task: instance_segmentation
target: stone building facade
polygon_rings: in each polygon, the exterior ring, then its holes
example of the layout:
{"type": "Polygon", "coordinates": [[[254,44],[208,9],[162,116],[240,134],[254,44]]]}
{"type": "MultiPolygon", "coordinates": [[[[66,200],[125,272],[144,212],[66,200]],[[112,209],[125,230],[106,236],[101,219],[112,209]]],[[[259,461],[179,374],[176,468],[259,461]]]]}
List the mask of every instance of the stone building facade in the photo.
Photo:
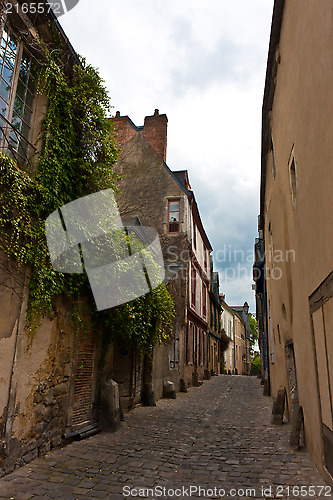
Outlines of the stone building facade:
{"type": "Polygon", "coordinates": [[[292,444],[297,446],[303,433],[306,446],[325,479],[332,481],[333,471],[333,279],[333,227],[331,220],[333,211],[332,128],[331,112],[333,67],[331,61],[333,11],[331,1],[276,0],[274,5],[263,106],[262,127],[261,205],[259,223],[259,237],[256,242],[256,261],[255,274],[261,347],[267,384],[274,398],[279,389],[285,389],[287,398],[285,412],[293,427],[292,444]]]}
{"type": "Polygon", "coordinates": [[[117,198],[122,218],[137,217],[143,226],[150,226],[157,230],[160,238],[165,266],[167,286],[175,301],[176,315],[173,332],[175,337],[170,345],[157,347],[154,354],[153,381],[155,398],[163,396],[163,386],[166,381],[173,381],[176,391],[202,380],[207,362],[207,335],[209,315],[208,295],[210,284],[210,254],[212,248],[203,227],[194,194],[190,185],[187,171],[171,171],[166,163],[167,131],[167,117],[156,109],[154,115],[145,117],[144,126],[136,127],[128,116],[121,116],[118,111],[113,121],[121,152],[117,167],[123,178],[119,185],[120,191],[117,198]]]}
{"type": "MultiPolygon", "coordinates": [[[[2,313],[0,321],[0,476],[64,441],[63,437],[87,428],[91,431],[99,421],[97,372],[100,343],[90,324],[90,317],[87,313],[85,332],[79,330],[72,321],[68,298],[58,296],[54,301],[53,313],[43,318],[34,332],[29,334],[26,328],[29,276],[28,269],[19,270],[5,255],[0,254],[0,305],[2,313]]],[[[34,68],[40,64],[41,53],[35,48],[39,46],[38,35],[47,44],[57,43],[57,49],[62,50],[70,68],[79,60],[52,11],[32,15],[23,13],[18,2],[12,10],[1,1],[1,43],[0,64],[1,68],[0,117],[0,150],[14,158],[19,168],[25,168],[27,161],[31,162],[28,171],[33,176],[32,161],[38,160],[38,154],[41,149],[42,124],[47,110],[47,99],[45,94],[37,93],[34,78],[34,68]],[[20,119],[19,110],[25,110],[20,119]]],[[[82,310],[90,307],[83,301],[80,306],[82,310]]]]}
{"type": "Polygon", "coordinates": [[[227,349],[224,353],[224,358],[225,372],[228,374],[233,374],[235,370],[235,359],[234,324],[234,312],[228,305],[225,300],[225,295],[220,293],[220,302],[222,309],[222,318],[221,318],[223,330],[230,340],[227,349]]]}
{"type": "Polygon", "coordinates": [[[207,357],[208,367],[208,375],[216,375],[224,372],[225,366],[225,361],[224,354],[230,342],[230,338],[226,334],[224,329],[222,326],[222,314],[223,310],[220,302],[219,285],[219,273],[213,271],[213,262],[211,258],[211,281],[209,294],[210,314],[210,318],[208,334],[207,357]]]}

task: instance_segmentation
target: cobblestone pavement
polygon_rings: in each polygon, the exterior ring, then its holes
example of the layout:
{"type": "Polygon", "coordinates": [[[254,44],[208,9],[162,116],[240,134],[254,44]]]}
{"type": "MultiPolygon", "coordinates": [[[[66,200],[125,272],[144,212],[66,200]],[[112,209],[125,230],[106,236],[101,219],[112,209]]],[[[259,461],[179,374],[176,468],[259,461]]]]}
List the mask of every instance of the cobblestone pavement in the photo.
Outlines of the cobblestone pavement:
{"type": "Polygon", "coordinates": [[[178,394],[176,400],[160,400],[155,408],[138,407],[128,415],[120,430],[113,434],[100,434],[49,453],[45,457],[37,459],[0,480],[0,499],[11,498],[16,500],[37,499],[97,499],[102,498],[115,500],[127,498],[233,498],[243,500],[253,498],[326,498],[331,498],[329,487],[323,481],[306,452],[292,452],[288,444],[289,425],[270,426],[272,400],[262,396],[262,387],[256,377],[217,376],[198,388],[191,388],[187,394],[178,394]],[[142,490],[157,487],[153,492],[142,490]]]}

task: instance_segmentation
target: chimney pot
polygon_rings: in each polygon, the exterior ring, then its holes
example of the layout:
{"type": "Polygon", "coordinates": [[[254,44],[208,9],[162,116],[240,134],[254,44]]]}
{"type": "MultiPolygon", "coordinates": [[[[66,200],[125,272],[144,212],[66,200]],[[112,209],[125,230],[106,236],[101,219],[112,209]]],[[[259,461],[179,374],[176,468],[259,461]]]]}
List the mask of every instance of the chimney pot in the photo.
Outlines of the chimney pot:
{"type": "Polygon", "coordinates": [[[116,114],[116,118],[120,118],[120,111],[117,111],[116,114]]]}
{"type": "Polygon", "coordinates": [[[159,115],[159,109],[155,109],[154,115],[157,116],[155,115],[159,115]]]}

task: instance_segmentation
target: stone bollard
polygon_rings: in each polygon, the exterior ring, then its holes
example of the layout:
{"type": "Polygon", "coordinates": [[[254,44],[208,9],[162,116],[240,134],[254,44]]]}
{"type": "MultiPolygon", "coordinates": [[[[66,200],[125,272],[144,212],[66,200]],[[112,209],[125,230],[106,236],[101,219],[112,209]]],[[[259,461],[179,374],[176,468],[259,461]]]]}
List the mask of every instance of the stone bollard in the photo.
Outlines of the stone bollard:
{"type": "Polygon", "coordinates": [[[207,380],[211,379],[211,374],[210,370],[206,369],[204,371],[204,379],[207,380]]]}
{"type": "Polygon", "coordinates": [[[300,446],[301,432],[302,434],[303,426],[303,412],[302,408],[298,403],[293,410],[292,415],[291,429],[290,440],[290,444],[293,450],[295,451],[299,450],[300,446]]]}
{"type": "Polygon", "coordinates": [[[176,392],[174,387],[174,383],[171,381],[165,381],[163,385],[163,397],[165,398],[176,399],[176,392]]]}
{"type": "Polygon", "coordinates": [[[180,392],[182,392],[187,393],[188,391],[187,392],[187,387],[186,383],[184,379],[180,379],[180,390],[179,388],[180,392]]]}
{"type": "Polygon", "coordinates": [[[110,379],[104,382],[101,389],[101,424],[103,431],[111,432],[115,432],[120,426],[121,411],[119,401],[119,393],[118,384],[114,381],[110,379]]]}
{"type": "Polygon", "coordinates": [[[192,385],[195,387],[199,387],[198,373],[197,372],[193,372],[192,375],[192,385]]]}
{"type": "Polygon", "coordinates": [[[143,384],[142,395],[142,404],[143,406],[147,406],[156,407],[156,403],[155,400],[153,387],[152,383],[148,382],[143,384]]]}
{"type": "Polygon", "coordinates": [[[285,403],[286,393],[285,388],[282,388],[278,390],[277,395],[274,401],[273,406],[271,418],[271,423],[273,424],[282,425],[283,421],[285,403]]]}

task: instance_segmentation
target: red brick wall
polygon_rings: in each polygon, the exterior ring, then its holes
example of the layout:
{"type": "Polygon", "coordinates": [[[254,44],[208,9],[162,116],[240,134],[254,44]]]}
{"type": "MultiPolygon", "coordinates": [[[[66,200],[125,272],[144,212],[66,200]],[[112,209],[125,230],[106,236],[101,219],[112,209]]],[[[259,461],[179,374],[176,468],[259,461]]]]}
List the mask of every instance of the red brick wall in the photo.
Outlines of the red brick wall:
{"type": "MultiPolygon", "coordinates": [[[[167,134],[167,126],[168,120],[165,114],[160,115],[158,110],[156,108],[154,115],[145,117],[143,131],[145,137],[151,145],[166,162],[167,134]]],[[[114,124],[117,135],[117,145],[120,147],[133,137],[137,131],[133,123],[128,116],[120,116],[120,112],[117,111],[116,115],[112,120],[114,124]]]]}
{"type": "Polygon", "coordinates": [[[112,119],[117,134],[116,138],[118,147],[120,147],[133,137],[135,135],[136,131],[130,119],[126,116],[120,116],[120,111],[117,111],[115,118],[112,119]]]}
{"type": "Polygon", "coordinates": [[[167,122],[168,124],[167,116],[164,114],[160,115],[158,110],[156,108],[154,115],[146,117],[144,123],[144,134],[149,143],[150,143],[163,159],[165,162],[166,160],[167,136],[167,122]]]}

